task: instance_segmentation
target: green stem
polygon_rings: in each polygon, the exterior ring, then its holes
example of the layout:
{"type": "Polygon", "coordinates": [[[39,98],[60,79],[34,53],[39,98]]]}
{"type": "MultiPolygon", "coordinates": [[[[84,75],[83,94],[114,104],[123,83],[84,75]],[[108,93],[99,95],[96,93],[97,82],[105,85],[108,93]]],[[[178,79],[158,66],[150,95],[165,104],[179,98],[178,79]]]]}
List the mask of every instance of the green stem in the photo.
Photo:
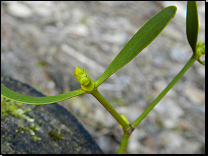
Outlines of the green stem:
{"type": "Polygon", "coordinates": [[[90,93],[106,108],[106,109],[117,121],[123,128],[124,132],[128,131],[130,128],[129,124],[120,116],[117,112],[104,97],[100,94],[98,90],[96,90],[98,89],[94,90],[90,93]]]}
{"type": "Polygon", "coordinates": [[[123,154],[125,151],[128,141],[128,140],[130,136],[131,135],[127,135],[125,132],[123,135],[122,141],[119,148],[118,153],[119,154],[123,154]]]}
{"type": "Polygon", "coordinates": [[[155,106],[166,94],[177,82],[185,73],[192,65],[198,58],[198,57],[193,55],[184,67],[172,81],[160,94],[149,106],[135,121],[131,124],[133,128],[136,128],[140,123],[147,115],[155,106]]]}

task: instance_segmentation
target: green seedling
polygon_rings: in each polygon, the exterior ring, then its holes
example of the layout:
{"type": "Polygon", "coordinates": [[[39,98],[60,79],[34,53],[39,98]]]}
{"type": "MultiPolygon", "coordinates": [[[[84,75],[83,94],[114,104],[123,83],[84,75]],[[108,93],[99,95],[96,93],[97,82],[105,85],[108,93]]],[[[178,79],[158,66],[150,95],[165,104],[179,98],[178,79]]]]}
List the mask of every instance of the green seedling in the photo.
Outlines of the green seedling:
{"type": "Polygon", "coordinates": [[[60,132],[60,131],[53,130],[53,132],[48,132],[49,136],[53,138],[53,141],[59,141],[60,139],[64,139],[64,137],[60,132]]]}
{"type": "Polygon", "coordinates": [[[54,96],[42,97],[36,97],[26,96],[15,92],[1,85],[1,94],[8,99],[28,104],[40,105],[49,104],[65,100],[83,94],[87,93],[93,95],[106,109],[117,121],[123,129],[124,132],[121,144],[118,153],[124,153],[127,145],[128,140],[134,130],[155,106],[167,93],[194,63],[197,60],[205,66],[205,62],[200,60],[200,56],[205,53],[205,44],[200,42],[199,42],[197,46],[198,38],[198,18],[197,3],[194,1],[188,1],[187,4],[186,28],[187,38],[193,52],[193,55],[184,67],[178,74],[170,83],[159,95],[139,117],[134,121],[130,123],[125,115],[119,115],[109,102],[102,96],[98,90],[98,87],[108,78],[114,73],[131,61],[134,58],[145,48],[158,36],[171,20],[175,15],[177,8],[174,6],[170,6],[165,8],[149,20],[144,25],[129,41],[115,58],[102,75],[94,82],[89,76],[85,70],[80,67],[76,67],[75,70],[74,75],[78,80],[82,88],[70,92],[54,96]]]}

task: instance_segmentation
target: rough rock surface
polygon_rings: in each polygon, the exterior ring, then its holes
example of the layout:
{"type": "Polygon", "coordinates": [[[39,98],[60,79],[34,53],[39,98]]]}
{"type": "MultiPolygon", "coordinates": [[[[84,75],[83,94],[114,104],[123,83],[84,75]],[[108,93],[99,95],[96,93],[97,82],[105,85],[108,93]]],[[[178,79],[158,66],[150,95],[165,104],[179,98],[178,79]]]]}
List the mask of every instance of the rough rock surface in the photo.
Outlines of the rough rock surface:
{"type": "MultiPolygon", "coordinates": [[[[31,120],[22,119],[18,116],[14,116],[11,114],[4,116],[1,120],[1,154],[82,154],[101,154],[102,152],[98,146],[89,134],[78,121],[73,115],[64,108],[58,104],[54,103],[55,104],[44,105],[40,106],[23,104],[24,109],[30,109],[30,111],[24,114],[31,120]],[[39,128],[35,131],[32,131],[31,125],[39,128]],[[39,138],[39,140],[36,139],[39,138]]],[[[2,78],[1,83],[7,87],[19,93],[31,96],[36,96],[40,97],[44,95],[29,86],[14,80],[7,77],[2,78]]]]}

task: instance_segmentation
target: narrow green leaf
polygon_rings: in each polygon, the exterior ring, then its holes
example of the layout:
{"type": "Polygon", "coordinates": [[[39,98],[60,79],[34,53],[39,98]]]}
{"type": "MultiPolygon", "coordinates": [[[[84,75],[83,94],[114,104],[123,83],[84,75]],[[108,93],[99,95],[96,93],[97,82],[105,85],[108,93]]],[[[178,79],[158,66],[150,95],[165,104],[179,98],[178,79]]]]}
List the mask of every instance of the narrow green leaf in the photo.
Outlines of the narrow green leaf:
{"type": "Polygon", "coordinates": [[[27,104],[33,104],[38,105],[49,104],[65,100],[82,94],[86,93],[85,91],[81,89],[77,90],[62,94],[53,96],[41,97],[35,97],[23,95],[13,91],[2,85],[1,86],[1,95],[11,100],[27,104]]]}
{"type": "Polygon", "coordinates": [[[198,37],[198,32],[199,26],[198,17],[197,2],[195,1],[188,1],[187,3],[187,7],[186,24],[186,32],[188,41],[192,49],[194,54],[196,54],[196,50],[198,37]]]}
{"type": "Polygon", "coordinates": [[[129,41],[115,58],[98,80],[95,83],[96,88],[110,76],[118,70],[128,63],[135,57],[145,48],[156,38],[175,15],[177,8],[174,6],[169,6],[161,11],[150,19],[129,41]]]}

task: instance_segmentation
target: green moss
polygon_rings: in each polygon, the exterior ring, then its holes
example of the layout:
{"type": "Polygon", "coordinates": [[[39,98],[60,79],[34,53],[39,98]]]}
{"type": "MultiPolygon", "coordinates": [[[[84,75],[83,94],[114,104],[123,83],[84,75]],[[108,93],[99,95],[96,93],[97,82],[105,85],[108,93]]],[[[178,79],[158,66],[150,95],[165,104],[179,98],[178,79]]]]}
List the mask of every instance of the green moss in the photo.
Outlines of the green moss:
{"type": "Polygon", "coordinates": [[[1,120],[4,116],[11,115],[21,119],[25,119],[30,122],[34,122],[34,119],[31,118],[25,115],[27,113],[31,111],[31,109],[29,108],[24,108],[23,106],[24,104],[18,102],[10,101],[12,100],[7,100],[5,97],[1,96],[1,120]]]}
{"type": "Polygon", "coordinates": [[[41,140],[41,138],[36,136],[32,136],[31,138],[35,141],[37,141],[41,140]]]}
{"type": "Polygon", "coordinates": [[[53,138],[53,141],[57,141],[61,139],[65,139],[64,138],[63,134],[60,133],[60,131],[55,130],[52,132],[48,132],[49,136],[53,138]]]}
{"type": "Polygon", "coordinates": [[[17,102],[12,101],[5,98],[6,97],[1,96],[1,119],[2,119],[6,116],[10,115],[20,119],[24,119],[28,121],[31,125],[32,122],[32,125],[26,127],[22,125],[19,127],[20,129],[15,130],[15,132],[24,133],[24,130],[26,130],[31,134],[31,138],[35,140],[33,141],[41,140],[41,138],[40,138],[35,135],[35,131],[39,130],[39,128],[38,126],[34,126],[34,123],[35,119],[31,118],[26,115],[28,112],[32,111],[32,109],[25,107],[24,108],[24,104],[17,102]]]}

